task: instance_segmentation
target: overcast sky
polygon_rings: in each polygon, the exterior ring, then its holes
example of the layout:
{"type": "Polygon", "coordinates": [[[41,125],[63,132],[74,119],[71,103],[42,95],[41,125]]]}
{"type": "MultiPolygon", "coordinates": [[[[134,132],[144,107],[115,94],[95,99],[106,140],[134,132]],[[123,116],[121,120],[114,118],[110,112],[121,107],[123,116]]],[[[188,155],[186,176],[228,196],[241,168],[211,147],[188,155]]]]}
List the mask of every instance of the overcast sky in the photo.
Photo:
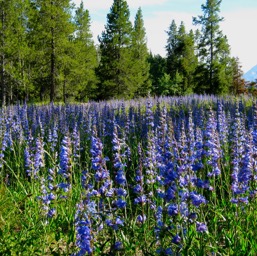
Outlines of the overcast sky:
{"type": "MultiPolygon", "coordinates": [[[[183,20],[187,30],[196,27],[192,25],[192,17],[197,16],[202,14],[201,5],[206,3],[206,0],[127,0],[130,10],[130,18],[133,23],[138,8],[141,7],[142,11],[147,35],[148,47],[154,54],[159,54],[165,57],[165,48],[167,37],[166,33],[173,18],[178,26],[183,20]]],[[[257,64],[257,0],[222,0],[220,15],[226,19],[220,24],[224,35],[228,36],[228,41],[231,47],[231,52],[232,56],[239,57],[244,73],[257,64]]],[[[88,9],[91,17],[91,29],[96,43],[98,43],[97,37],[104,29],[106,22],[106,17],[114,0],[83,0],[85,9],[88,9]]],[[[72,0],[79,6],[81,0],[72,0]]]]}

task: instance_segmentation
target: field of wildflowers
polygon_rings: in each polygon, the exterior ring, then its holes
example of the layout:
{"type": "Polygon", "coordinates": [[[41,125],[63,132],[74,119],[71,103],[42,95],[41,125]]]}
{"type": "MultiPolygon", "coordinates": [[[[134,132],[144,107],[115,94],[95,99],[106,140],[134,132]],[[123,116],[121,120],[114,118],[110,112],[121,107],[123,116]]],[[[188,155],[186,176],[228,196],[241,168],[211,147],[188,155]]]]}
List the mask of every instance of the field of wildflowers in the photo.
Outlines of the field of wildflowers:
{"type": "Polygon", "coordinates": [[[254,255],[257,250],[257,200],[257,105],[254,99],[244,98],[201,96],[190,97],[148,98],[136,101],[113,101],[96,103],[57,105],[17,105],[1,109],[0,122],[0,255],[176,255],[254,255]]]}

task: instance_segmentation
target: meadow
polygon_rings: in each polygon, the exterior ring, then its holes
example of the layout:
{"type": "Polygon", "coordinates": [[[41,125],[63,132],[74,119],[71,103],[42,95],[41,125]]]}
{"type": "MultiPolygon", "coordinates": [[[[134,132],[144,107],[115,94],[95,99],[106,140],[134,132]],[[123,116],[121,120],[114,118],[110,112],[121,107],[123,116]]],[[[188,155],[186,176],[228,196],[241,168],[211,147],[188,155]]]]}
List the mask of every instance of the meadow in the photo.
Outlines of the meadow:
{"type": "Polygon", "coordinates": [[[144,255],[257,255],[257,200],[257,105],[254,98],[246,97],[236,97],[193,96],[184,97],[148,98],[138,100],[124,101],[93,102],[82,104],[15,105],[0,109],[0,255],[144,255]]]}

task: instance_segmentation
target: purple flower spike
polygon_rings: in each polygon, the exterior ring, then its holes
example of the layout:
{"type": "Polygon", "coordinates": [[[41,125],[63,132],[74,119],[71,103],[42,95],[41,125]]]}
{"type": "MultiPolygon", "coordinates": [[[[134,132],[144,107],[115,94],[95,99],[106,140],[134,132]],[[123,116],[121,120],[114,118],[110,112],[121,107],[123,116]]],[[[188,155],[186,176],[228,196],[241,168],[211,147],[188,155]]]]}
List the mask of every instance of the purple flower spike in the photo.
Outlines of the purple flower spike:
{"type": "Polygon", "coordinates": [[[205,223],[196,222],[196,228],[197,232],[202,233],[207,232],[207,227],[205,223]]]}
{"type": "Polygon", "coordinates": [[[175,235],[172,240],[172,242],[176,244],[180,244],[181,240],[181,237],[179,235],[175,235]]]}

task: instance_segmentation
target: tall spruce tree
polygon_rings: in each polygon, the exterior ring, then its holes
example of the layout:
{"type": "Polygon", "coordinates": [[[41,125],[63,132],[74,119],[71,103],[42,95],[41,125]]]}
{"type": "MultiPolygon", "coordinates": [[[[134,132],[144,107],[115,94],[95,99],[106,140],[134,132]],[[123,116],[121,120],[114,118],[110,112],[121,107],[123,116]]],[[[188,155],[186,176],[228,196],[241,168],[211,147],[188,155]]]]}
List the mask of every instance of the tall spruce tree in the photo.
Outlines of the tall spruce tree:
{"type": "Polygon", "coordinates": [[[198,60],[195,49],[196,47],[195,43],[194,34],[192,30],[190,30],[190,32],[184,35],[182,40],[183,42],[182,46],[183,50],[182,49],[181,67],[181,71],[183,75],[183,85],[182,83],[183,89],[182,88],[183,94],[186,94],[194,92],[195,88],[195,80],[194,78],[198,63],[198,60]]]}
{"type": "Polygon", "coordinates": [[[150,91],[151,83],[149,75],[150,77],[149,69],[150,71],[150,65],[148,61],[149,53],[147,48],[146,35],[146,30],[145,32],[143,17],[141,8],[139,8],[137,12],[135,17],[134,28],[132,36],[132,41],[134,64],[133,68],[135,72],[134,76],[134,83],[137,84],[138,88],[136,92],[137,97],[138,96],[146,96],[150,91]]]}
{"type": "MultiPolygon", "coordinates": [[[[197,65],[197,57],[195,54],[194,33],[191,30],[188,34],[184,24],[182,21],[178,29],[174,20],[173,20],[171,24],[170,29],[167,33],[168,33],[168,38],[166,47],[167,53],[167,71],[172,83],[173,82],[175,87],[177,87],[175,91],[179,94],[185,94],[192,93],[194,88],[194,75],[197,65]]],[[[166,78],[167,81],[167,75],[166,78]]]]}
{"type": "Polygon", "coordinates": [[[62,67],[66,59],[65,55],[70,37],[73,32],[73,27],[71,21],[71,10],[72,6],[70,0],[31,0],[34,7],[34,11],[32,17],[30,30],[32,42],[30,43],[34,45],[35,58],[34,61],[38,64],[33,66],[36,67],[35,75],[35,79],[41,87],[40,90],[41,98],[42,100],[42,94],[46,91],[44,87],[50,86],[49,90],[50,100],[51,102],[56,99],[57,89],[60,82],[60,78],[62,67]]]}
{"type": "Polygon", "coordinates": [[[232,81],[232,74],[231,69],[228,69],[228,64],[231,60],[230,55],[230,48],[227,41],[227,38],[225,37],[220,29],[220,24],[223,20],[223,18],[219,16],[221,0],[207,0],[206,4],[202,6],[203,15],[198,16],[193,18],[193,23],[196,25],[201,25],[201,35],[199,41],[199,64],[197,77],[199,82],[198,85],[198,92],[204,92],[214,94],[220,94],[228,92],[232,81]]]}
{"type": "Polygon", "coordinates": [[[175,20],[172,20],[171,24],[168,31],[167,30],[168,37],[166,46],[167,58],[167,73],[170,75],[171,79],[175,78],[175,75],[177,71],[178,63],[177,53],[178,45],[178,35],[177,26],[175,20]]]}
{"type": "Polygon", "coordinates": [[[114,0],[113,4],[107,16],[107,23],[105,27],[105,31],[103,31],[101,37],[99,37],[101,57],[100,63],[97,72],[99,79],[99,99],[122,98],[132,98],[139,87],[134,81],[134,66],[133,59],[132,36],[133,27],[129,19],[130,13],[126,0],[114,0]]]}
{"type": "Polygon", "coordinates": [[[75,22],[76,30],[74,44],[75,42],[75,52],[76,54],[75,59],[77,64],[72,75],[74,80],[72,88],[76,87],[76,99],[80,101],[85,100],[90,98],[94,98],[95,88],[96,90],[97,80],[95,72],[98,65],[98,54],[93,40],[93,36],[90,30],[91,22],[89,11],[84,9],[83,3],[82,1],[80,5],[77,9],[75,15],[75,22]]]}

